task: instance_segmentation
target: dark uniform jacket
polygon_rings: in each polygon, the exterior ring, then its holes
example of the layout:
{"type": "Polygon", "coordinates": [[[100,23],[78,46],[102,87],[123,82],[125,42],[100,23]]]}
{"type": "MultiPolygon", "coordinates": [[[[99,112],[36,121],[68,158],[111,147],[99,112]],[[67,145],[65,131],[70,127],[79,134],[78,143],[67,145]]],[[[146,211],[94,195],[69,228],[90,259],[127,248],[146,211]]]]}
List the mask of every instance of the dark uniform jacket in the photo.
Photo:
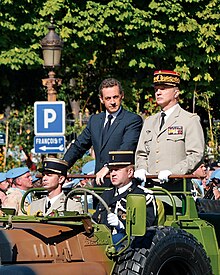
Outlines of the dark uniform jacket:
{"type": "MultiPolygon", "coordinates": [[[[134,178],[132,181],[132,185],[123,193],[119,195],[115,196],[116,188],[114,187],[103,192],[102,197],[105,201],[109,207],[111,212],[115,213],[115,209],[117,206],[117,214],[119,218],[119,219],[124,225],[125,227],[126,213],[126,198],[128,194],[143,194],[146,196],[147,212],[147,218],[146,223],[147,227],[154,225],[157,223],[157,212],[155,199],[153,195],[151,190],[148,189],[137,184],[137,182],[134,178]]],[[[109,226],[107,222],[107,211],[104,206],[100,203],[97,205],[96,212],[93,214],[93,218],[96,222],[104,224],[108,226],[109,228],[109,226]]]]}
{"type": "Polygon", "coordinates": [[[68,162],[70,167],[80,158],[84,155],[83,154],[93,146],[96,160],[95,173],[99,171],[108,161],[109,155],[109,151],[122,150],[128,150],[135,151],[138,141],[143,122],[141,117],[138,115],[128,111],[122,108],[112,124],[108,132],[106,139],[102,143],[102,133],[105,120],[105,112],[97,114],[91,116],[89,121],[86,127],[81,134],[70,147],[67,151],[64,156],[64,160],[68,162]]]}

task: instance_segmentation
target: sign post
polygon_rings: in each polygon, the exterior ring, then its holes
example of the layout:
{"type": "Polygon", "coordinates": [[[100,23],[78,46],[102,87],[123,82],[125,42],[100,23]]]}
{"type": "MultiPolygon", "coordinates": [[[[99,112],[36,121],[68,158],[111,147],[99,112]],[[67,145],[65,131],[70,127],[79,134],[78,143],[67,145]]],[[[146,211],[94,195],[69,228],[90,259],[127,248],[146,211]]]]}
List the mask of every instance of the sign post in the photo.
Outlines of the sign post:
{"type": "Polygon", "coordinates": [[[35,135],[34,142],[34,148],[36,153],[63,153],[65,148],[65,102],[61,101],[57,101],[53,102],[49,101],[38,101],[40,102],[35,102],[34,107],[34,131],[35,135]]]}

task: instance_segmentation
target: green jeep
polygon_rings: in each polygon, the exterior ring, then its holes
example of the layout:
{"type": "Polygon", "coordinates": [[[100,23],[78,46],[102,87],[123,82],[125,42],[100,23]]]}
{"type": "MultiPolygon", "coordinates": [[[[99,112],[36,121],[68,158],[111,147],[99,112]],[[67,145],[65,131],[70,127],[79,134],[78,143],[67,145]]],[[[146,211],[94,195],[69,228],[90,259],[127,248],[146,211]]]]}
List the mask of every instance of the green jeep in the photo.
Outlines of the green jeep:
{"type": "MultiPolygon", "coordinates": [[[[146,228],[146,206],[145,195],[128,195],[127,199],[126,230],[126,236],[116,244],[113,244],[110,230],[104,224],[97,224],[92,220],[90,211],[87,202],[87,195],[94,196],[100,200],[109,212],[108,206],[98,194],[101,189],[74,188],[68,193],[65,204],[71,196],[84,196],[84,214],[64,210],[60,212],[54,211],[54,215],[44,217],[39,214],[32,216],[14,216],[14,209],[1,209],[3,213],[0,219],[0,275],[18,274],[22,275],[67,274],[89,274],[100,275],[104,274],[153,275],[181,275],[220,274],[219,262],[220,218],[219,205],[218,201],[202,200],[195,202],[190,192],[186,191],[186,178],[184,178],[182,191],[168,191],[162,188],[152,188],[157,199],[158,209],[158,226],[146,228]]],[[[43,191],[43,188],[37,188],[27,191],[22,200],[22,207],[24,214],[24,198],[31,192],[43,191]]]]}

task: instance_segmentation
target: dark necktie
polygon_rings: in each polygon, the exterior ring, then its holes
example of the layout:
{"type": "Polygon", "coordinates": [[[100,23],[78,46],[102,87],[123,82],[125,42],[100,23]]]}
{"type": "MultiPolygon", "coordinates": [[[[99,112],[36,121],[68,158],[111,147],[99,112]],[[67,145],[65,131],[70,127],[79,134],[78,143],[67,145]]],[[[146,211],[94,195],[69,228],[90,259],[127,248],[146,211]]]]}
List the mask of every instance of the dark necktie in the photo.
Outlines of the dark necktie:
{"type": "Polygon", "coordinates": [[[45,206],[45,212],[47,212],[47,211],[51,206],[51,202],[49,200],[45,206]]]}
{"type": "Polygon", "coordinates": [[[106,138],[108,132],[111,125],[111,121],[113,117],[110,113],[108,116],[108,120],[103,130],[102,139],[103,142],[106,138]]]}
{"type": "Polygon", "coordinates": [[[161,114],[161,121],[160,125],[159,130],[161,130],[165,122],[165,117],[166,115],[163,111],[161,114]]]}

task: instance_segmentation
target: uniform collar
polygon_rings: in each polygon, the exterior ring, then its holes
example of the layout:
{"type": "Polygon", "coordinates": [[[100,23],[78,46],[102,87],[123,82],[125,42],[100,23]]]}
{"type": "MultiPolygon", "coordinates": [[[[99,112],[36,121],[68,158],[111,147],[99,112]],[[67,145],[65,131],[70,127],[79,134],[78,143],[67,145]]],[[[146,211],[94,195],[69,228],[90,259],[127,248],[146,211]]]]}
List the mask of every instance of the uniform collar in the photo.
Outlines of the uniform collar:
{"type": "Polygon", "coordinates": [[[168,118],[174,111],[177,107],[178,105],[179,107],[179,104],[175,104],[175,105],[168,109],[169,110],[163,111],[161,112],[164,112],[166,115],[165,120],[169,119],[168,118]]]}
{"type": "Polygon", "coordinates": [[[51,205],[64,194],[63,193],[62,191],[61,193],[50,199],[47,197],[46,198],[46,202],[47,204],[50,200],[51,205]]]}
{"type": "Polygon", "coordinates": [[[120,188],[117,188],[117,191],[119,195],[123,193],[132,185],[132,180],[131,182],[120,188]]]}

